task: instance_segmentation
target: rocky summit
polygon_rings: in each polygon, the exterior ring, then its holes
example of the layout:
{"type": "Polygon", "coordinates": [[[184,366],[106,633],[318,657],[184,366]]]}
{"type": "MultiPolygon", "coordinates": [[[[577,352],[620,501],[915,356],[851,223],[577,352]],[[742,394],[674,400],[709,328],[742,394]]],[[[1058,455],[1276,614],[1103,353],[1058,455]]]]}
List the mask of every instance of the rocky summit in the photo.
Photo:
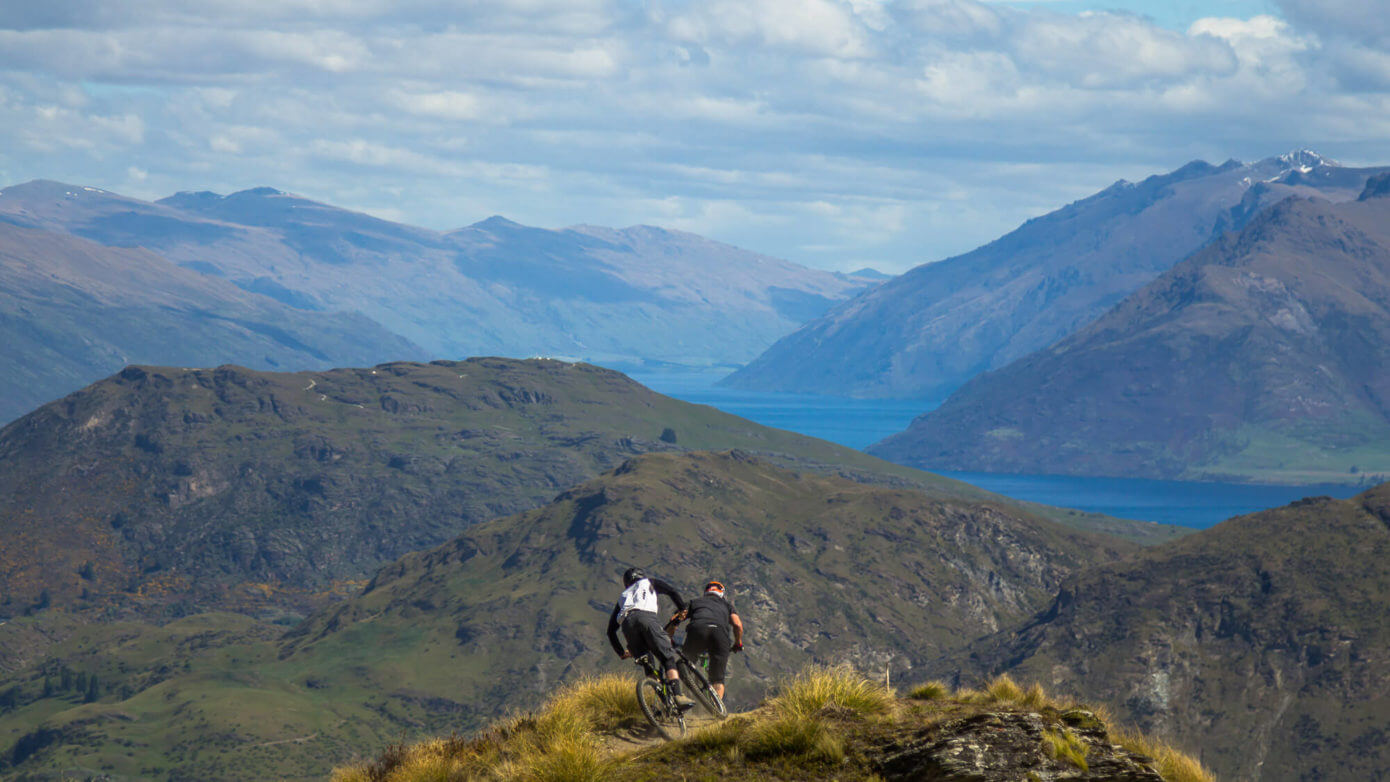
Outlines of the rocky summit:
{"type": "Polygon", "coordinates": [[[1127,561],[1103,565],[1067,579],[1050,606],[1032,618],[927,667],[935,673],[972,680],[1002,672],[1112,703],[1126,721],[1179,745],[1201,749],[1201,758],[1223,778],[1278,782],[1301,780],[1353,782],[1382,778],[1390,762],[1385,726],[1390,723],[1390,512],[1390,483],[1344,501],[1316,497],[1225,522],[1180,541],[1150,549],[1127,561]]]}
{"type": "Polygon", "coordinates": [[[914,421],[908,430],[871,447],[870,452],[903,463],[944,469],[1305,483],[1374,481],[1390,475],[1390,199],[1379,194],[1389,174],[1368,184],[1363,198],[1345,204],[1296,197],[1269,208],[1239,233],[1227,235],[1164,274],[1077,334],[970,382],[935,410],[914,421]]]}

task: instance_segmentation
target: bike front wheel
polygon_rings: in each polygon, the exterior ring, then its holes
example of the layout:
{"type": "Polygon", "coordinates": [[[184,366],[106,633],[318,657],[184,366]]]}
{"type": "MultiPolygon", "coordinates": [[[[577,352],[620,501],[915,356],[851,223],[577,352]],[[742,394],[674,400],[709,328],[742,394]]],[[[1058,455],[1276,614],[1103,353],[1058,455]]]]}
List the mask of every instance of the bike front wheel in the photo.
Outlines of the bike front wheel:
{"type": "Polygon", "coordinates": [[[639,705],[645,717],[661,737],[668,740],[684,736],[686,732],[686,725],[684,716],[674,704],[668,700],[661,684],[650,678],[644,678],[638,682],[636,692],[639,705]]]}
{"type": "Polygon", "coordinates": [[[683,657],[678,661],[678,671],[681,677],[686,683],[691,696],[709,716],[715,719],[722,719],[727,716],[727,708],[722,700],[699,667],[693,664],[687,659],[683,657]]]}

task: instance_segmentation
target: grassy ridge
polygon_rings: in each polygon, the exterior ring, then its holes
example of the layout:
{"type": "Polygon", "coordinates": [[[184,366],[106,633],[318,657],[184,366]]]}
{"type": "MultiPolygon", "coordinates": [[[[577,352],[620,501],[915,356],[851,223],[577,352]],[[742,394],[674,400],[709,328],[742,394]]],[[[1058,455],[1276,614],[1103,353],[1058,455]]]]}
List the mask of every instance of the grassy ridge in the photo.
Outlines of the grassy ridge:
{"type": "MultiPolygon", "coordinates": [[[[1064,774],[1073,779],[1108,779],[1120,769],[1167,782],[1214,782],[1214,777],[1190,756],[1141,735],[1113,728],[1104,711],[1052,700],[1036,685],[1024,691],[1006,677],[993,681],[984,690],[953,693],[943,687],[917,688],[906,700],[846,667],[805,669],[782,683],[778,691],[757,709],[699,729],[683,739],[668,743],[633,742],[630,734],[643,728],[629,679],[611,676],[576,682],[536,711],[508,718],[475,735],[391,746],[375,759],[336,769],[332,782],[430,782],[498,780],[642,782],[659,779],[714,780],[873,780],[915,778],[929,769],[950,770],[949,752],[903,753],[904,738],[919,742],[964,735],[973,722],[994,720],[1025,729],[1004,728],[1017,735],[996,736],[973,757],[973,772],[990,771],[989,779],[1042,779],[1064,774]]],[[[933,778],[957,779],[947,773],[933,778]]]]}

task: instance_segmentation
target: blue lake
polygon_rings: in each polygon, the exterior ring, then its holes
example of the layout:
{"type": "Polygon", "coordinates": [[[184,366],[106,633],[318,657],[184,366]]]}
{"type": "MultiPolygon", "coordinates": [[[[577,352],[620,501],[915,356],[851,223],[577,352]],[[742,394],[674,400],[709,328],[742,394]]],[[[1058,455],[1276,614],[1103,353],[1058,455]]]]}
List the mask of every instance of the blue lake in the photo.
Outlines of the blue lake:
{"type": "MultiPolygon", "coordinates": [[[[1119,517],[1204,528],[1231,517],[1284,504],[1307,496],[1328,495],[1344,499],[1362,491],[1362,487],[1341,484],[1293,486],[1241,484],[936,471],[996,493],[1019,499],[1107,514],[1119,517]]],[[[906,428],[913,418],[937,406],[940,400],[861,400],[798,394],[752,392],[714,387],[719,375],[694,373],[630,374],[634,379],[661,393],[690,402],[706,404],[762,424],[800,433],[860,449],[906,428]]]]}

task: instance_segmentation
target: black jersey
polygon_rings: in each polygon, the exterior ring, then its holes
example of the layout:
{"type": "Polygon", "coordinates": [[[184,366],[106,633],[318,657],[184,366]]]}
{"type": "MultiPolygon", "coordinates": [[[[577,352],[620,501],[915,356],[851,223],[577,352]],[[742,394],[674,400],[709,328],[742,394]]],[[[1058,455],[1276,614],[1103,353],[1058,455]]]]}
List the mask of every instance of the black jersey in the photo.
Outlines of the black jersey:
{"type": "Polygon", "coordinates": [[[707,593],[690,601],[689,606],[689,619],[692,625],[698,624],[716,624],[727,629],[731,624],[731,618],[736,612],[733,603],[725,597],[712,593],[707,593]]]}

